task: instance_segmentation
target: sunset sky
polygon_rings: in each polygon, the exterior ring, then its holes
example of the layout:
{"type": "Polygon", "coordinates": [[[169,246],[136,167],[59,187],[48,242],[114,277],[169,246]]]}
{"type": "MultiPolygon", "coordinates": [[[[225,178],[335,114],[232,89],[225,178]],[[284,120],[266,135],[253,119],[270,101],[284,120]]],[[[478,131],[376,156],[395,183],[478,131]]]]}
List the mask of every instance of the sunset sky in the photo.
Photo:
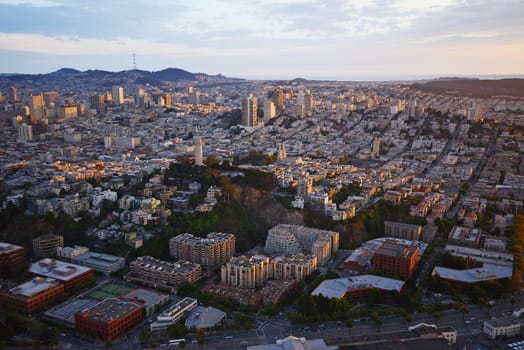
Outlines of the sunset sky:
{"type": "Polygon", "coordinates": [[[451,75],[524,74],[524,0],[479,1],[457,0],[365,0],[355,1],[333,0],[130,0],[126,1],[30,0],[0,0],[0,72],[35,73],[51,72],[60,68],[123,70],[132,68],[132,52],[136,53],[137,69],[158,70],[168,67],[179,67],[193,72],[220,73],[234,77],[267,79],[300,77],[322,79],[393,79],[451,75]]]}

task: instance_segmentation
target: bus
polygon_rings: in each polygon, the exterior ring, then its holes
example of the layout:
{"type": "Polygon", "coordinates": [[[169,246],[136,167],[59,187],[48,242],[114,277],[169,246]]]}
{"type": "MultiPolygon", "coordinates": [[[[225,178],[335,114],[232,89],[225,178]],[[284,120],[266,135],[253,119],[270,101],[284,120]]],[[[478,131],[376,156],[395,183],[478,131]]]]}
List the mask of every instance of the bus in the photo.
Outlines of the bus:
{"type": "Polygon", "coordinates": [[[183,338],[179,339],[173,339],[169,340],[169,346],[176,346],[183,342],[184,343],[187,341],[183,338]]]}

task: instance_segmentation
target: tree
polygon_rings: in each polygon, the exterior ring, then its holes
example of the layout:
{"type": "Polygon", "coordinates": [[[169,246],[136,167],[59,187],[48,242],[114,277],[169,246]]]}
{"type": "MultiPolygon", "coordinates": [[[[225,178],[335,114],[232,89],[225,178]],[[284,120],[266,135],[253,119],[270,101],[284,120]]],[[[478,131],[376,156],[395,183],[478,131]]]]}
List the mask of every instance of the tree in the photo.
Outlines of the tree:
{"type": "Polygon", "coordinates": [[[206,340],[205,337],[205,333],[203,329],[199,329],[197,335],[197,339],[199,346],[200,344],[201,350],[202,350],[204,346],[206,340]]]}
{"type": "Polygon", "coordinates": [[[436,311],[434,313],[433,311],[433,316],[435,320],[435,322],[437,325],[439,321],[441,317],[441,316],[440,312],[436,311]]]}
{"type": "Polygon", "coordinates": [[[462,313],[462,317],[463,321],[465,317],[465,313],[466,315],[469,311],[467,307],[468,306],[463,305],[460,308],[460,312],[462,313]]]}
{"type": "Polygon", "coordinates": [[[375,325],[377,329],[377,332],[380,332],[380,329],[383,323],[381,319],[376,312],[372,312],[370,316],[375,325]]]}
{"type": "Polygon", "coordinates": [[[178,346],[181,348],[179,349],[184,349],[186,345],[185,341],[181,341],[183,342],[180,342],[178,346]]]}
{"type": "Polygon", "coordinates": [[[110,339],[106,339],[105,343],[104,344],[105,349],[112,349],[112,341],[110,339]]]}
{"type": "Polygon", "coordinates": [[[514,311],[514,305],[516,302],[516,298],[514,296],[510,296],[509,299],[510,304],[511,302],[512,307],[512,311],[514,311]]]}
{"type": "Polygon", "coordinates": [[[345,323],[349,330],[350,335],[351,334],[351,330],[354,326],[354,321],[351,319],[347,319],[345,323]]]}

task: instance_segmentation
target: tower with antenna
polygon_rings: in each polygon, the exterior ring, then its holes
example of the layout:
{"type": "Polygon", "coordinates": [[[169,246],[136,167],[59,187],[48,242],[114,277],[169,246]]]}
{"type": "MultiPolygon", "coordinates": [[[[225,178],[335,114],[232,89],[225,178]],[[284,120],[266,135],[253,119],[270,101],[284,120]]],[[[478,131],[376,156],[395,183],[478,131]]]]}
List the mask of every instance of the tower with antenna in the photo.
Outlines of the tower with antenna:
{"type": "Polygon", "coordinates": [[[136,64],[136,54],[134,51],[132,54],[132,65],[134,70],[136,70],[137,69],[136,64]]]}

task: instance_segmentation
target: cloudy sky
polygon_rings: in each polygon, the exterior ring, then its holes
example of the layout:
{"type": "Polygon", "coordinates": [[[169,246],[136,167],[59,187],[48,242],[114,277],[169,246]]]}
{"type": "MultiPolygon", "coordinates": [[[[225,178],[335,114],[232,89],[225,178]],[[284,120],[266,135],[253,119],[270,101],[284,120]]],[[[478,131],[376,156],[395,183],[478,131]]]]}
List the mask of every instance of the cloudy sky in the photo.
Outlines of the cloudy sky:
{"type": "Polygon", "coordinates": [[[61,68],[123,70],[133,68],[132,53],[136,53],[137,69],[158,70],[168,67],[179,67],[193,72],[220,73],[230,76],[267,79],[280,78],[368,79],[409,78],[424,76],[504,74],[524,74],[524,0],[233,0],[86,0],[0,0],[0,72],[40,73],[53,71],[61,68]]]}

